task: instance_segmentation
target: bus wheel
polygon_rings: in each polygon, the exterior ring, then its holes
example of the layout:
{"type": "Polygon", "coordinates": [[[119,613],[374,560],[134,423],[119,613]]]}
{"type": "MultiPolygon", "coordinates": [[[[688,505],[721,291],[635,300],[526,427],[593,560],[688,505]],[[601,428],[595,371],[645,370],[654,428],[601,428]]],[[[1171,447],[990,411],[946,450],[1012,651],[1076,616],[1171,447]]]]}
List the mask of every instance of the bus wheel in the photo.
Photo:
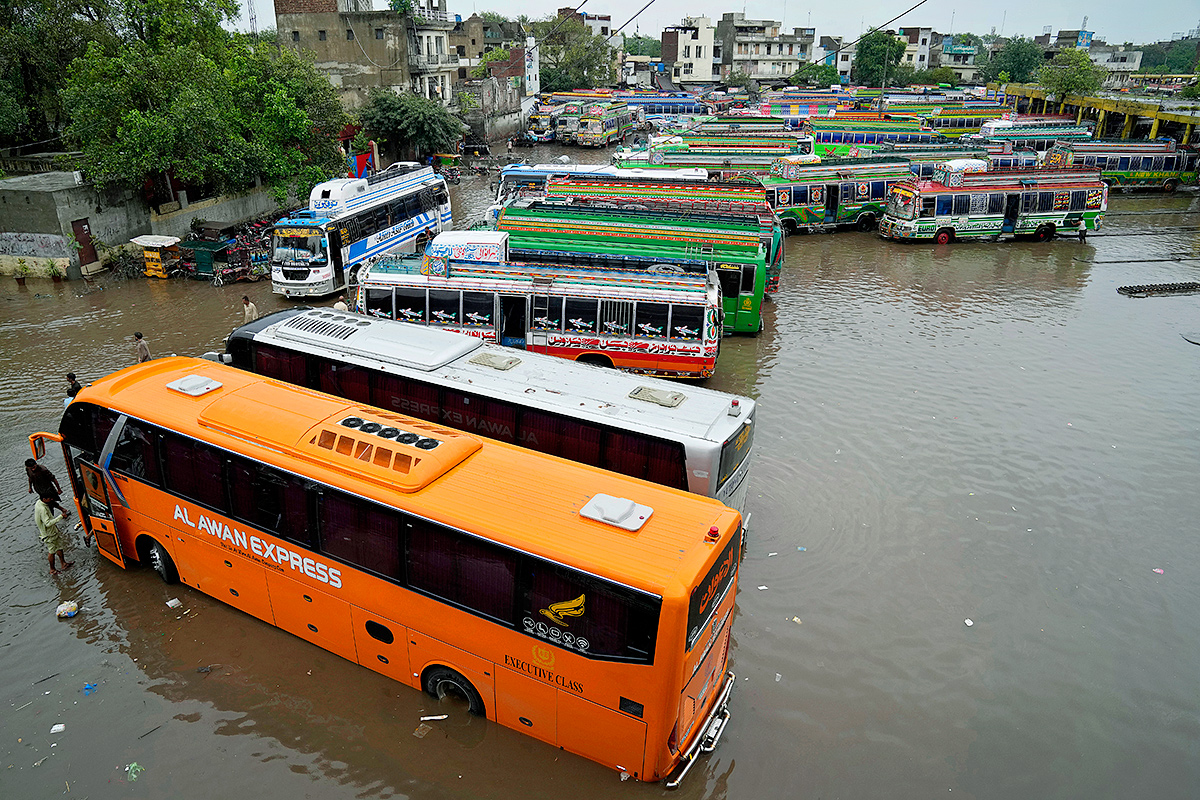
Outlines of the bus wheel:
{"type": "Polygon", "coordinates": [[[359,277],[360,265],[354,265],[349,270],[347,274],[347,287],[351,290],[356,289],[359,283],[359,277]]]}
{"type": "Polygon", "coordinates": [[[937,232],[935,240],[938,244],[948,244],[953,240],[954,236],[953,231],[949,229],[942,229],[937,232]]]}
{"type": "Polygon", "coordinates": [[[167,585],[179,582],[177,570],[171,558],[164,547],[156,541],[152,540],[148,551],[148,559],[151,567],[167,585]]]}
{"type": "Polygon", "coordinates": [[[1175,192],[1179,185],[1179,181],[1175,179],[1169,179],[1164,182],[1163,187],[1164,191],[1171,193],[1175,192]]]}
{"type": "Polygon", "coordinates": [[[451,696],[457,696],[467,701],[469,713],[476,716],[486,716],[486,710],[482,699],[478,692],[466,678],[454,670],[444,667],[436,667],[427,671],[423,678],[423,687],[427,693],[441,700],[451,696]]]}
{"type": "Polygon", "coordinates": [[[590,364],[604,367],[613,368],[614,364],[608,357],[596,354],[584,354],[576,359],[579,363],[590,364]]]}
{"type": "Polygon", "coordinates": [[[1043,242],[1052,239],[1055,233],[1054,225],[1048,224],[1040,226],[1036,231],[1035,236],[1036,240],[1043,242]]]}
{"type": "Polygon", "coordinates": [[[865,232],[873,230],[876,226],[876,221],[873,214],[868,213],[862,215],[858,218],[856,226],[857,230],[865,232]]]}

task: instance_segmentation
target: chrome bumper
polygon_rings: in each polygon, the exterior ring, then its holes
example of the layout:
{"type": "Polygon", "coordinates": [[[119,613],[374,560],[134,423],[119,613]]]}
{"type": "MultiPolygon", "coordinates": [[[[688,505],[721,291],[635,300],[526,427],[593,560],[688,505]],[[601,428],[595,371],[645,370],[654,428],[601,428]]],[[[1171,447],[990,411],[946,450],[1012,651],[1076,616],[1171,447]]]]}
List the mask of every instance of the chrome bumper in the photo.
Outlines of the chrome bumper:
{"type": "Polygon", "coordinates": [[[670,790],[677,789],[694,764],[697,756],[701,753],[711,753],[716,747],[731,716],[727,706],[727,702],[736,679],[734,673],[728,672],[726,683],[721,692],[701,730],[680,760],[682,769],[676,777],[665,782],[665,787],[670,790]]]}

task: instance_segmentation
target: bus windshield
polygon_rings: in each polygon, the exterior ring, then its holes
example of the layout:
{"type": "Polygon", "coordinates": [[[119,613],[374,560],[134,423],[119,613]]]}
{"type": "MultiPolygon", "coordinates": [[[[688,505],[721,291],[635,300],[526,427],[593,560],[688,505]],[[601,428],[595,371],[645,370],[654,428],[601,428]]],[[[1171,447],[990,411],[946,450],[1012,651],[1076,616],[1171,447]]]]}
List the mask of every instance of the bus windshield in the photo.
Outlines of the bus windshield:
{"type": "Polygon", "coordinates": [[[891,216],[901,219],[908,220],[914,219],[916,207],[916,195],[906,190],[895,188],[889,198],[887,212],[891,216]]]}
{"type": "Polygon", "coordinates": [[[281,227],[274,230],[272,238],[272,261],[279,262],[325,263],[327,259],[326,245],[320,229],[310,228],[281,227]]]}

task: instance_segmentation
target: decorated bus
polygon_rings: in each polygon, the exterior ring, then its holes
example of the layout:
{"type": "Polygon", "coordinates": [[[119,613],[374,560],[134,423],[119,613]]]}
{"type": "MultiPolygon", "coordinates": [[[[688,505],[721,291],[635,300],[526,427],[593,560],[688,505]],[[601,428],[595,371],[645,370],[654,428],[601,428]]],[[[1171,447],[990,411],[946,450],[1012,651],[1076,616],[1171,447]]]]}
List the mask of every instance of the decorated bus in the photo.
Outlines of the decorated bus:
{"type": "Polygon", "coordinates": [[[232,331],[223,352],[204,355],[256,373],[416,417],[435,423],[715,498],[740,511],[744,505],[752,449],[734,444],[748,429],[752,440],[756,401],[697,386],[599,368],[534,352],[519,353],[465,334],[328,309],[291,308],[272,313],[232,331]],[[598,443],[598,448],[566,451],[559,445],[568,431],[598,443]]]}
{"type": "Polygon", "coordinates": [[[899,120],[868,121],[864,120],[848,121],[835,118],[811,118],[804,123],[805,130],[813,136],[815,153],[822,158],[835,157],[836,158],[868,156],[886,142],[930,144],[947,140],[935,131],[919,122],[899,120]]]}
{"type": "Polygon", "coordinates": [[[694,212],[684,215],[669,211],[585,207],[533,200],[517,202],[503,209],[496,229],[507,232],[513,260],[555,264],[577,264],[596,269],[661,269],[664,265],[701,274],[715,268],[723,293],[724,325],[726,332],[757,334],[762,328],[761,307],[767,284],[766,248],[762,244],[760,223],[757,218],[718,213],[694,212]]]}
{"type": "Polygon", "coordinates": [[[717,275],[674,271],[591,269],[509,261],[507,233],[492,231],[444,232],[427,247],[424,257],[386,256],[372,263],[360,287],[355,306],[363,313],[451,330],[512,347],[644,374],[686,378],[708,378],[714,373],[722,330],[721,295],[717,275]]]}
{"type": "Polygon", "coordinates": [[[582,146],[602,147],[614,142],[620,142],[633,128],[633,115],[628,105],[622,100],[614,100],[607,102],[588,102],[581,113],[575,141],[582,146]]]}
{"type": "Polygon", "coordinates": [[[898,157],[824,159],[818,164],[796,163],[786,157],[777,160],[772,166],[770,175],[761,179],[767,197],[789,233],[851,225],[861,230],[872,230],[883,216],[889,194],[893,185],[912,176],[909,160],[898,157]]]}
{"type": "Polygon", "coordinates": [[[973,145],[985,142],[1009,142],[1015,150],[1033,150],[1043,154],[1059,141],[1082,141],[1091,139],[1091,127],[1062,122],[1036,123],[1015,122],[1000,120],[996,120],[985,125],[979,135],[971,134],[965,135],[959,139],[963,144],[973,145]]]}
{"type": "Polygon", "coordinates": [[[532,141],[539,142],[547,142],[552,141],[556,138],[557,121],[563,110],[564,105],[555,105],[541,104],[529,117],[525,136],[532,141]]]}
{"type": "Polygon", "coordinates": [[[388,251],[412,251],[432,233],[450,228],[452,220],[449,196],[444,178],[429,167],[410,162],[399,162],[365,179],[342,178],[319,183],[310,191],[309,206],[277,222],[272,231],[271,264],[273,292],[288,297],[324,296],[355,285],[361,265],[368,259],[388,251]]]}
{"type": "MultiPolygon", "coordinates": [[[[60,443],[79,519],[105,559],[122,568],[144,565],[167,584],[184,584],[272,626],[430,696],[427,702],[461,710],[547,743],[556,757],[563,751],[597,762],[618,775],[677,786],[700,752],[712,751],[730,719],[727,704],[735,679],[727,668],[743,540],[741,516],[715,500],[390,411],[397,388],[383,387],[379,406],[316,392],[211,361],[171,357],[129,367],[85,387],[65,410],[58,431],[30,435],[33,456],[44,458],[48,441],[60,443]]],[[[602,446],[581,425],[539,429],[566,456],[602,446]]],[[[282,658],[263,665],[262,681],[282,680],[295,666],[282,658]]],[[[735,436],[730,461],[752,445],[747,425],[735,436]]],[[[632,457],[616,437],[604,457],[632,457]]],[[[481,759],[505,757],[503,746],[481,759]]],[[[329,691],[314,681],[311,692],[329,691]]]]}
{"type": "Polygon", "coordinates": [[[1094,230],[1099,228],[1106,208],[1108,188],[1096,169],[1049,169],[990,171],[973,171],[979,164],[965,160],[941,164],[929,181],[914,177],[894,185],[880,229],[880,236],[903,241],[930,240],[943,244],[962,238],[998,238],[1003,235],[1033,237],[1041,241],[1049,240],[1059,231],[1075,232],[1081,228],[1094,230]]]}
{"type": "Polygon", "coordinates": [[[1159,188],[1172,193],[1181,185],[1196,185],[1200,151],[1192,147],[1180,147],[1173,138],[1146,140],[1103,139],[1083,141],[1059,141],[1050,148],[1044,160],[1047,167],[1099,168],[1102,179],[1111,186],[1159,188]]]}

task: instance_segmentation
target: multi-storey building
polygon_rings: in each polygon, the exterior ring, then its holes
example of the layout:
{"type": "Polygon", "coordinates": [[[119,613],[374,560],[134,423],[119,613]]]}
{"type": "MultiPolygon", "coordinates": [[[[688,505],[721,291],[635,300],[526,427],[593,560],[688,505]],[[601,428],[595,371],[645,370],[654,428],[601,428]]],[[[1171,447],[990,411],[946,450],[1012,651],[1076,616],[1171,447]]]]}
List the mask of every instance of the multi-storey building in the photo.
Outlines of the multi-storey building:
{"type": "Polygon", "coordinates": [[[714,58],[715,28],[708,17],[685,17],[679,25],[666,28],[662,34],[662,62],[672,65],[672,75],[675,84],[710,83],[721,80],[721,67],[719,53],[714,58]]]}
{"type": "Polygon", "coordinates": [[[716,37],[722,47],[722,78],[739,71],[759,81],[785,82],[800,66],[811,59],[815,38],[815,28],[794,28],[791,34],[781,32],[781,22],[772,20],[748,20],[742,12],[726,12],[716,25],[716,37]]]}
{"type": "Polygon", "coordinates": [[[976,82],[978,77],[978,69],[975,64],[979,47],[972,44],[956,43],[952,37],[938,37],[938,41],[930,49],[930,57],[929,67],[933,68],[942,67],[947,67],[954,71],[957,84],[971,84],[976,82]]]}
{"type": "Polygon", "coordinates": [[[820,36],[819,45],[815,58],[825,64],[835,67],[843,83],[849,83],[851,69],[855,56],[855,46],[847,46],[843,37],[820,36]]]}
{"type": "Polygon", "coordinates": [[[930,68],[930,50],[936,35],[931,28],[909,27],[901,27],[899,33],[899,37],[906,42],[906,49],[901,61],[918,70],[925,70],[930,68]]]}

